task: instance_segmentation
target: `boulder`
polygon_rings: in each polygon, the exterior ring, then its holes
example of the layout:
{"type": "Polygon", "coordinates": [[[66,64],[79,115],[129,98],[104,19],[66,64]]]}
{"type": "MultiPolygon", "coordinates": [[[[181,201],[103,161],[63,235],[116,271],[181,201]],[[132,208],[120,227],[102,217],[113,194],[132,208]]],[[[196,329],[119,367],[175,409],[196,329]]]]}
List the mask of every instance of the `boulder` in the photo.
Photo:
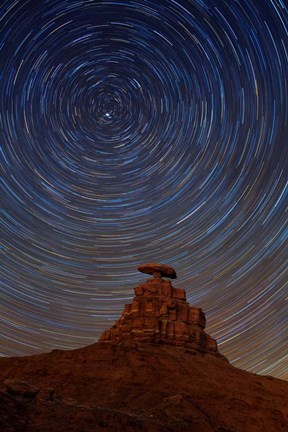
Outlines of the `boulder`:
{"type": "Polygon", "coordinates": [[[177,277],[176,272],[173,268],[169,266],[164,264],[152,263],[147,263],[149,264],[144,264],[139,266],[138,269],[140,272],[152,275],[156,278],[169,277],[167,278],[176,279],[177,277]]]}
{"type": "Polygon", "coordinates": [[[32,398],[36,397],[40,389],[23,381],[12,379],[6,379],[3,384],[5,389],[7,393],[17,397],[32,398]]]}

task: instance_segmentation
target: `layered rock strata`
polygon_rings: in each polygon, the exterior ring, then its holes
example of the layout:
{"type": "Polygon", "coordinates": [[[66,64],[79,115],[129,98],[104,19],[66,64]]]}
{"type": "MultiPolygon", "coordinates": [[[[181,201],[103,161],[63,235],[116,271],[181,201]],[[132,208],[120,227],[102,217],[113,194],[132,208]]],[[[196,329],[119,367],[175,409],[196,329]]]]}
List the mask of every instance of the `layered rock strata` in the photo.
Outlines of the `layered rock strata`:
{"type": "Polygon", "coordinates": [[[129,341],[166,344],[186,347],[190,349],[199,351],[205,353],[212,353],[219,356],[216,340],[206,334],[204,330],[206,322],[205,316],[201,308],[192,306],[186,301],[186,290],[173,287],[170,280],[163,279],[162,277],[154,277],[141,284],[134,289],[135,296],[131,304],[126,305],[121,316],[110,329],[106,330],[101,336],[99,342],[105,342],[120,343],[129,341]]]}

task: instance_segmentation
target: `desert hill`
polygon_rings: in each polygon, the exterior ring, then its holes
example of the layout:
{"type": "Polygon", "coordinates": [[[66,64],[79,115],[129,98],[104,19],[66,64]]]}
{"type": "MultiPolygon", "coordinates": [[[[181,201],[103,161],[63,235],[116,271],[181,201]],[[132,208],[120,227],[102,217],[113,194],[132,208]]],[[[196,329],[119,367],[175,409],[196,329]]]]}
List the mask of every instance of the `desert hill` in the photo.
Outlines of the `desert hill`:
{"type": "MultiPolygon", "coordinates": [[[[186,301],[185,291],[173,287],[170,281],[162,277],[173,277],[164,267],[152,265],[153,278],[135,288],[135,296],[131,305],[126,306],[120,319],[101,336],[100,341],[90,346],[71,351],[55,350],[49,353],[26,357],[0,359],[0,432],[96,432],[101,431],[164,432],[288,432],[288,382],[269,377],[255,375],[235,368],[219,353],[216,341],[205,333],[205,316],[201,309],[189,305],[186,301]]],[[[144,267],[145,272],[151,272],[151,267],[144,267]]]]}

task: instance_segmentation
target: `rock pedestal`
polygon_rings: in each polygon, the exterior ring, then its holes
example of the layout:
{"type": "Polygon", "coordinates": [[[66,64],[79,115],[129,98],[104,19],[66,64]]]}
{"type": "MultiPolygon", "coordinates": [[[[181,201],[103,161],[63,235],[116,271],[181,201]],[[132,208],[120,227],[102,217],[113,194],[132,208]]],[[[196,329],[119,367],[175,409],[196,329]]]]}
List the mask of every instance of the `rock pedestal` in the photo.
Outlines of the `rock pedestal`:
{"type": "Polygon", "coordinates": [[[206,322],[205,316],[201,308],[190,306],[186,299],[186,290],[173,287],[170,280],[163,279],[162,277],[154,277],[141,284],[134,289],[135,296],[131,304],[126,305],[121,316],[110,329],[106,330],[101,336],[99,340],[101,342],[121,343],[126,342],[141,342],[165,344],[180,346],[199,351],[203,353],[212,353],[219,356],[216,340],[206,334],[204,330],[206,322]]]}

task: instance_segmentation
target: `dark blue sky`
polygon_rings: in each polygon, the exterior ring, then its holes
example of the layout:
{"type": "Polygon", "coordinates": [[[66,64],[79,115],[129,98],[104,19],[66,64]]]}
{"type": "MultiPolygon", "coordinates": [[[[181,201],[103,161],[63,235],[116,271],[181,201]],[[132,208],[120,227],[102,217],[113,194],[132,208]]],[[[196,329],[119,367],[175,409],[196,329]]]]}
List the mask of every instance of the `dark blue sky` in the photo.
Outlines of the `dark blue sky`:
{"type": "Polygon", "coordinates": [[[280,0],[226,1],[169,0],[157,1],[61,1],[6,0],[1,6],[0,37],[0,90],[1,236],[2,240],[1,275],[0,354],[6,356],[30,354],[57,348],[69,349],[93,343],[104,329],[110,326],[133,295],[133,288],[144,277],[135,270],[138,264],[154,261],[172,265],[179,275],[175,285],[186,289],[190,303],[202,307],[207,315],[209,333],[218,340],[220,350],[238,367],[287,379],[287,257],[287,155],[288,109],[287,101],[288,45],[287,4],[280,0]]]}

